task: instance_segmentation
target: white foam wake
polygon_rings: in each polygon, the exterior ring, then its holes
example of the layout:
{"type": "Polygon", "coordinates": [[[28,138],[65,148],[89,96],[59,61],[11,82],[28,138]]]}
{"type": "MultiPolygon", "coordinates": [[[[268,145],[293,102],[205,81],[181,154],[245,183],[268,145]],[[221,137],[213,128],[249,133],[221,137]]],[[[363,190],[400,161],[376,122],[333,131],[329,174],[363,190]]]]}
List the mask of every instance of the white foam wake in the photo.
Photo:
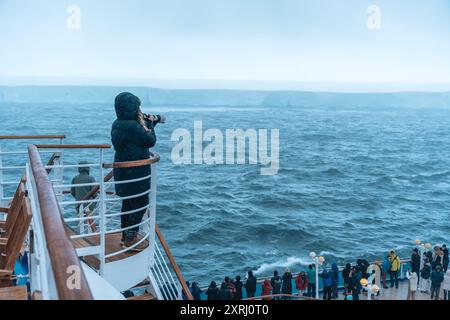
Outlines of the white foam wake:
{"type": "Polygon", "coordinates": [[[263,264],[256,270],[254,272],[255,275],[262,275],[269,272],[276,268],[283,268],[283,270],[279,270],[279,271],[284,272],[284,268],[290,268],[294,266],[299,265],[305,266],[311,264],[311,259],[309,258],[302,258],[293,256],[286,259],[279,260],[275,262],[271,263],[265,263],[263,264]]]}

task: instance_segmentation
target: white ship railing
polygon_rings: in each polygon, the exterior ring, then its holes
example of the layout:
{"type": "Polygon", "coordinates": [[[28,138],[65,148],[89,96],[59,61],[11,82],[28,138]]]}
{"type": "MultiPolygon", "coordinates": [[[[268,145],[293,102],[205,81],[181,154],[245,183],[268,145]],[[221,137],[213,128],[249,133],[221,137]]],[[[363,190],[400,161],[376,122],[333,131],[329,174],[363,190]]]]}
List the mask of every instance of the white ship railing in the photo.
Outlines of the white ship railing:
{"type": "Polygon", "coordinates": [[[152,267],[151,274],[154,278],[160,290],[161,299],[166,300],[178,300],[182,299],[189,300],[193,300],[192,295],[182,274],[177,264],[161,231],[156,224],[155,229],[158,241],[155,247],[155,263],[152,267]]]}
{"type": "MultiPolygon", "coordinates": [[[[63,215],[65,223],[71,227],[74,232],[70,237],[75,241],[84,241],[85,246],[77,249],[78,256],[83,257],[94,255],[98,257],[99,263],[98,271],[101,276],[105,275],[106,264],[111,260],[120,259],[119,256],[131,253],[135,247],[145,243],[150,250],[149,275],[153,283],[153,289],[157,298],[163,300],[179,300],[184,296],[188,299],[192,297],[166,243],[161,241],[162,236],[159,230],[156,235],[156,200],[157,178],[157,164],[160,158],[158,154],[152,154],[150,158],[146,160],[118,163],[105,163],[105,152],[111,147],[107,145],[39,145],[40,150],[52,149],[61,153],[88,148],[93,149],[99,149],[98,160],[87,164],[57,164],[46,166],[46,169],[55,172],[59,169],[61,179],[53,179],[53,187],[57,196],[63,215]],[[140,228],[139,240],[131,246],[112,252],[106,252],[108,235],[116,235],[133,228],[140,228]],[[97,169],[96,182],[79,184],[67,183],[64,178],[69,170],[76,170],[82,168],[97,169]],[[130,168],[142,167],[143,166],[150,166],[151,174],[135,179],[123,181],[114,181],[111,169],[130,168]],[[150,179],[150,189],[141,193],[124,197],[118,196],[114,190],[116,185],[138,182],[150,179]],[[121,204],[123,200],[135,199],[144,196],[149,196],[148,205],[131,211],[121,212],[121,204]],[[142,210],[147,210],[141,222],[134,225],[122,228],[119,223],[122,216],[135,213],[142,210]],[[81,200],[68,199],[70,188],[91,187],[91,192],[81,200]],[[99,239],[92,243],[91,239],[99,239]],[[89,207],[94,209],[88,211],[89,207]]],[[[72,158],[66,154],[65,159],[72,158]]]]}
{"type": "MultiPolygon", "coordinates": [[[[39,141],[58,140],[61,145],[66,137],[65,135],[31,135],[29,136],[0,136],[0,205],[4,204],[12,199],[13,191],[18,182],[8,178],[5,176],[14,176],[15,180],[19,175],[14,173],[21,172],[22,175],[25,172],[27,160],[27,154],[26,145],[22,151],[15,150],[3,149],[12,142],[22,141],[26,142],[33,141],[39,141]],[[9,163],[13,158],[15,163],[20,163],[17,165],[7,165],[4,163],[9,163]]],[[[45,151],[48,153],[53,153],[50,151],[45,151]]]]}
{"type": "MultiPolygon", "coordinates": [[[[5,140],[38,140],[59,139],[59,144],[35,145],[29,148],[35,148],[41,156],[51,155],[48,165],[44,166],[48,180],[52,186],[52,191],[59,206],[58,211],[73,243],[83,242],[83,246],[77,246],[76,253],[79,258],[94,256],[98,258],[98,273],[103,277],[106,264],[111,260],[115,261],[127,256],[137,246],[145,242],[150,250],[148,265],[148,277],[151,283],[151,290],[158,299],[167,300],[182,299],[182,291],[186,299],[193,299],[160,231],[156,227],[156,210],[157,164],[160,156],[154,153],[149,160],[121,163],[107,163],[106,158],[112,154],[106,154],[111,145],[73,145],[63,144],[64,135],[55,136],[0,136],[0,202],[8,202],[11,198],[6,191],[11,194],[18,182],[12,180],[25,174],[29,177],[27,184],[33,213],[32,230],[30,241],[33,245],[32,264],[37,267],[30,271],[34,289],[38,287],[43,299],[53,299],[58,297],[51,257],[48,248],[45,224],[42,218],[42,212],[39,200],[38,188],[30,163],[30,152],[3,149],[1,142],[5,140]],[[131,247],[107,252],[107,238],[135,227],[140,228],[140,240],[131,247]],[[140,166],[151,166],[151,175],[126,181],[114,181],[111,169],[138,167],[140,166]],[[124,197],[117,196],[114,190],[115,185],[142,181],[150,179],[150,189],[140,194],[124,197]],[[127,212],[121,212],[120,206],[123,200],[136,198],[142,196],[149,196],[149,204],[142,208],[127,212]],[[72,184],[72,178],[81,167],[90,168],[95,179],[94,183],[72,184]],[[119,225],[122,216],[136,212],[142,210],[147,211],[140,223],[124,228],[119,225]],[[75,200],[69,196],[72,187],[92,187],[87,199],[75,200]],[[86,164],[79,164],[79,159],[90,161],[86,164]],[[92,150],[98,150],[97,157],[93,156],[92,150]],[[95,207],[89,212],[85,209],[95,207]],[[7,173],[10,180],[5,179],[7,173]],[[75,153],[82,152],[83,156],[75,153]]],[[[17,143],[12,144],[17,148],[17,143]]]]}

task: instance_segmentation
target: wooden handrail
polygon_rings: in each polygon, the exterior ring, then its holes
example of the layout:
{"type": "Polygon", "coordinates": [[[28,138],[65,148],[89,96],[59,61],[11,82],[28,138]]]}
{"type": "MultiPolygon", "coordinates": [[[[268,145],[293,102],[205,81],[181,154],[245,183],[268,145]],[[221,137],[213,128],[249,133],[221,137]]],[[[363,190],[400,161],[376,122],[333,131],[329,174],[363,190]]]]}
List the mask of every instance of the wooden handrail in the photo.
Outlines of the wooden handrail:
{"type": "Polygon", "coordinates": [[[162,246],[169,260],[170,264],[171,264],[180,283],[183,291],[187,300],[194,300],[192,295],[181,272],[181,271],[176,262],[160,230],[158,225],[156,223],[155,226],[155,231],[162,246]]]}
{"type": "Polygon", "coordinates": [[[22,140],[41,139],[64,139],[67,137],[64,135],[20,135],[16,136],[0,136],[0,140],[22,140]]]}
{"type": "Polygon", "coordinates": [[[128,168],[139,167],[149,165],[156,163],[160,161],[160,157],[159,154],[155,153],[156,154],[153,154],[151,158],[143,160],[132,161],[124,162],[119,162],[108,164],[103,164],[103,168],[116,168],[114,169],[123,168],[128,168]]]}
{"type": "Polygon", "coordinates": [[[62,300],[92,300],[93,298],[87,281],[74,247],[65,230],[62,216],[60,210],[53,188],[46,171],[42,163],[38,149],[33,145],[29,145],[28,148],[31,169],[36,183],[40,209],[46,240],[58,296],[62,300]],[[73,268],[75,265],[80,271],[80,288],[68,288],[67,281],[71,274],[68,274],[69,267],[73,268]]]}
{"type": "Polygon", "coordinates": [[[43,144],[41,145],[34,145],[39,149],[110,149],[112,145],[106,144],[79,144],[81,145],[73,144],[43,144]]]}

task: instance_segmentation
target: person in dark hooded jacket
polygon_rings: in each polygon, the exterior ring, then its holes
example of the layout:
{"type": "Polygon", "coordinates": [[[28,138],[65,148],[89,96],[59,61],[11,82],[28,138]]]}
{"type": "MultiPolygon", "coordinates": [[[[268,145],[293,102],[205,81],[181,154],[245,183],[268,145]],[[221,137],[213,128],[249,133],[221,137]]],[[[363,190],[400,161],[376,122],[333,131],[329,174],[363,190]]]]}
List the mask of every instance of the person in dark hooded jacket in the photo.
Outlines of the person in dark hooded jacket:
{"type": "Polygon", "coordinates": [[[361,283],[360,283],[362,278],[361,276],[361,272],[357,267],[353,267],[351,272],[350,273],[350,279],[349,290],[351,294],[353,300],[359,300],[359,294],[361,293],[362,287],[361,283]]]}
{"type": "Polygon", "coordinates": [[[439,300],[441,285],[444,279],[444,273],[442,272],[442,268],[439,264],[431,274],[431,299],[439,300]]]}
{"type": "Polygon", "coordinates": [[[243,296],[243,284],[240,276],[237,276],[235,281],[233,282],[235,289],[235,293],[233,297],[234,300],[242,300],[243,296]]]}
{"type": "Polygon", "coordinates": [[[419,252],[420,251],[416,248],[414,248],[412,252],[411,259],[411,272],[414,273],[414,272],[417,274],[418,278],[418,284],[420,281],[420,272],[421,258],[419,252]]]}
{"type": "Polygon", "coordinates": [[[224,281],[221,285],[221,287],[218,293],[218,300],[223,300],[221,301],[228,300],[232,300],[232,297],[231,290],[229,290],[227,285],[224,281]]]}
{"type": "MultiPolygon", "coordinates": [[[[115,100],[115,109],[117,118],[112,126],[111,137],[115,152],[114,162],[125,162],[149,159],[150,155],[149,149],[155,145],[156,141],[154,126],[162,120],[159,116],[157,119],[150,117],[145,117],[140,108],[141,102],[139,98],[130,93],[125,92],[118,95],[115,100]]],[[[133,212],[121,215],[121,229],[127,229],[123,231],[122,246],[127,247],[135,245],[138,240],[137,235],[139,228],[138,224],[140,223],[149,203],[150,177],[136,182],[120,184],[115,185],[117,195],[121,197],[135,196],[122,202],[122,213],[133,212]]],[[[114,177],[115,181],[119,181],[132,180],[146,177],[150,175],[150,165],[131,168],[114,168],[114,177]]],[[[145,248],[141,246],[135,246],[133,250],[140,251],[145,248]]]]}
{"type": "MultiPolygon", "coordinates": [[[[282,280],[280,276],[279,277],[278,272],[276,269],[274,272],[274,276],[272,277],[270,281],[272,288],[272,294],[275,295],[280,294],[281,292],[281,286],[282,280]]],[[[279,299],[277,298],[276,298],[274,299],[279,299]]]]}
{"type": "Polygon", "coordinates": [[[202,300],[201,298],[202,290],[201,290],[196,282],[193,282],[192,284],[191,291],[192,297],[193,295],[194,300],[202,300]]]}
{"type": "MultiPolygon", "coordinates": [[[[289,269],[290,268],[286,268],[282,278],[282,294],[292,295],[292,275],[289,269]]],[[[285,297],[284,296],[284,300],[286,300],[289,298],[285,297]]]]}
{"type": "Polygon", "coordinates": [[[207,300],[218,300],[219,289],[218,289],[215,281],[212,281],[206,292],[207,298],[207,300]]]}
{"type": "Polygon", "coordinates": [[[250,271],[252,270],[248,271],[248,276],[244,286],[245,286],[247,294],[247,298],[251,298],[255,296],[256,288],[257,284],[257,280],[252,271],[250,271]]]}
{"type": "Polygon", "coordinates": [[[350,282],[350,273],[352,268],[350,263],[347,263],[345,267],[342,272],[343,281],[344,285],[344,294],[346,295],[348,292],[348,290],[350,282]]]}
{"type": "Polygon", "coordinates": [[[336,262],[334,262],[333,261],[331,270],[332,286],[332,299],[336,299],[338,298],[339,282],[339,269],[336,262]]]}
{"type": "Polygon", "coordinates": [[[448,269],[449,263],[449,251],[446,245],[444,244],[442,247],[443,254],[443,258],[442,262],[444,273],[446,273],[448,269]]]}

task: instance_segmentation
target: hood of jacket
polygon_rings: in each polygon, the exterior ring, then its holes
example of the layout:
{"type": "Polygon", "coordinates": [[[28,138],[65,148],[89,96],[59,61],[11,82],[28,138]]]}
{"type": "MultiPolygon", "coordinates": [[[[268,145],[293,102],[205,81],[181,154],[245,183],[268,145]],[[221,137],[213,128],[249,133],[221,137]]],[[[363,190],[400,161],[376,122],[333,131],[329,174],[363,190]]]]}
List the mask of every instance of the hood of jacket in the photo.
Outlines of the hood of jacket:
{"type": "Polygon", "coordinates": [[[141,100],[136,96],[128,92],[124,92],[120,94],[115,98],[115,108],[116,114],[118,119],[123,120],[137,120],[137,113],[141,104],[141,100]]]}
{"type": "MultiPolygon", "coordinates": [[[[80,174],[88,174],[89,176],[90,172],[90,168],[88,167],[79,167],[78,170],[80,174]]],[[[80,160],[79,165],[87,165],[88,163],[88,161],[81,161],[80,160]]]]}

